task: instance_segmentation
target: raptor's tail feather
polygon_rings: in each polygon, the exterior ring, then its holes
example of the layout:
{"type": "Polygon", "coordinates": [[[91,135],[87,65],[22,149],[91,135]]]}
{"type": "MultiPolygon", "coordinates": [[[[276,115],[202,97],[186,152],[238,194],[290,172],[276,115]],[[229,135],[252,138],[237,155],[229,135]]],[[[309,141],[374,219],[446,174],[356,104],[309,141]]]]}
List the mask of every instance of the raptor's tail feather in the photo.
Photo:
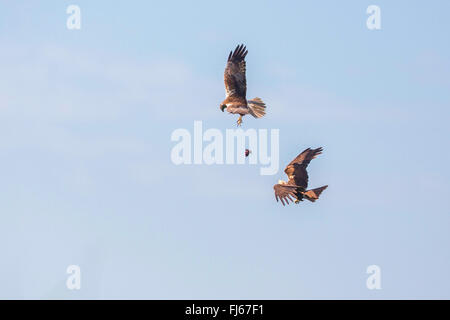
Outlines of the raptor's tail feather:
{"type": "Polygon", "coordinates": [[[322,192],[329,186],[327,185],[321,187],[305,191],[304,193],[303,191],[304,198],[312,202],[316,201],[319,197],[322,192]]]}
{"type": "Polygon", "coordinates": [[[266,114],[265,110],[266,106],[265,103],[259,98],[257,97],[251,100],[248,100],[248,105],[250,114],[254,117],[256,118],[260,118],[264,116],[266,114]]]}

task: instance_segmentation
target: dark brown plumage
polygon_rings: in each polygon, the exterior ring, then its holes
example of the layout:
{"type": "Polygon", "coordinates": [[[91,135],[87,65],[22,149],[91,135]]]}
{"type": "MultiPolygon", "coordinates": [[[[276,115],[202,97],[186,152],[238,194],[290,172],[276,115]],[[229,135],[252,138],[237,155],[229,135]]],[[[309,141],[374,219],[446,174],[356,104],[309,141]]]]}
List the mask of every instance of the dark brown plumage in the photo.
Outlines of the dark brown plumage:
{"type": "Polygon", "coordinates": [[[242,124],[242,116],[249,114],[256,118],[259,118],[265,115],[265,103],[259,98],[255,98],[251,100],[246,99],[247,86],[246,79],[246,63],[245,58],[248,52],[243,44],[237,46],[235,50],[230,52],[224,74],[224,79],[226,95],[226,99],[221,103],[220,108],[223,112],[225,108],[230,113],[235,114],[239,114],[238,125],[242,124]]]}
{"type": "Polygon", "coordinates": [[[224,79],[226,91],[226,95],[228,99],[232,98],[239,99],[245,99],[241,102],[246,105],[246,89],[247,91],[246,82],[246,63],[245,58],[248,52],[245,46],[241,44],[241,45],[236,47],[235,51],[230,53],[227,60],[227,63],[224,74],[224,79]]]}
{"type": "Polygon", "coordinates": [[[326,185],[316,189],[307,190],[309,177],[306,169],[311,160],[315,158],[317,155],[321,154],[323,149],[321,148],[313,149],[308,148],[301,153],[293,160],[288,164],[284,171],[287,175],[289,180],[286,182],[280,180],[278,184],[274,185],[275,197],[277,201],[281,199],[282,205],[289,204],[289,201],[297,203],[306,199],[313,202],[318,199],[320,195],[328,186],[326,185]]]}

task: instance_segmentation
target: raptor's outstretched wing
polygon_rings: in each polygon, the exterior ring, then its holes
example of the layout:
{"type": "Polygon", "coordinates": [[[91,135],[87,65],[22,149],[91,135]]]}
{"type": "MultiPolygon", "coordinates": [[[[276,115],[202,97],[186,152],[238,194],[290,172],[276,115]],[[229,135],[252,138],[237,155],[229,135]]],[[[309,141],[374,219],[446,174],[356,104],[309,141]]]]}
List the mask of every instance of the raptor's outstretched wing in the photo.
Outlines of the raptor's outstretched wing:
{"type": "Polygon", "coordinates": [[[288,176],[289,180],[291,180],[298,186],[306,190],[308,183],[308,174],[306,169],[311,160],[315,158],[317,155],[321,154],[323,150],[322,147],[315,149],[307,148],[288,164],[284,171],[288,176]]]}
{"type": "Polygon", "coordinates": [[[296,199],[295,192],[297,186],[293,185],[281,184],[275,184],[274,187],[276,201],[281,200],[281,201],[284,207],[285,204],[289,204],[289,199],[292,203],[294,200],[292,199],[296,199]]]}
{"type": "Polygon", "coordinates": [[[298,164],[303,165],[307,167],[311,160],[315,158],[316,158],[316,156],[322,153],[323,149],[324,148],[320,147],[316,149],[307,148],[301,153],[293,160],[288,164],[288,167],[293,164],[298,164]]]}
{"type": "Polygon", "coordinates": [[[243,44],[237,46],[234,52],[230,52],[224,74],[224,80],[226,92],[226,97],[233,96],[238,96],[244,98],[246,97],[246,65],[245,58],[248,52],[243,44]]]}

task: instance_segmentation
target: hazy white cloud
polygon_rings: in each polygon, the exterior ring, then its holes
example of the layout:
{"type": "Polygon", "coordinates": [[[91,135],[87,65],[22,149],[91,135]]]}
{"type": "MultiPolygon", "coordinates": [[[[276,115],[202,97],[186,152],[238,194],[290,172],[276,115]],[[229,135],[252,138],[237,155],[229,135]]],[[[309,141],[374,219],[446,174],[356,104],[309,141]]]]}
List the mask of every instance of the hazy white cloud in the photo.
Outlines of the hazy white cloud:
{"type": "Polygon", "coordinates": [[[76,49],[72,50],[54,45],[30,48],[24,47],[7,47],[0,54],[0,66],[3,76],[0,82],[0,111],[3,116],[38,117],[46,121],[56,120],[85,121],[106,121],[115,120],[136,110],[144,110],[147,114],[163,118],[190,112],[198,103],[206,105],[211,91],[212,86],[209,82],[194,74],[186,64],[180,61],[169,60],[149,61],[138,61],[115,57],[109,53],[85,51],[76,49]],[[200,92],[204,92],[200,102],[197,98],[200,92]]]}

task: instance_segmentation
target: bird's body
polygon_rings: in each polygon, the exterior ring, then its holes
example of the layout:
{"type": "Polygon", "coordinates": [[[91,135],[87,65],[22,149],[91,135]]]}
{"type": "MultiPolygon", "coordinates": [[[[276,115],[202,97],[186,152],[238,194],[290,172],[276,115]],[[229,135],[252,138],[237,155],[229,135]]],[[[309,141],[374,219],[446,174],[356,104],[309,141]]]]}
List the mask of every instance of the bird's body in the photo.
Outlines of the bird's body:
{"type": "Polygon", "coordinates": [[[247,100],[246,95],[247,86],[246,81],[246,65],[245,58],[248,52],[244,45],[238,45],[234,51],[230,52],[224,74],[224,78],[226,97],[224,101],[220,105],[221,110],[227,109],[228,112],[232,114],[239,114],[238,125],[241,125],[243,116],[249,114],[250,114],[256,118],[259,118],[265,115],[265,103],[259,98],[255,98],[251,100],[247,100]]]}
{"type": "Polygon", "coordinates": [[[229,113],[236,114],[245,115],[249,113],[249,111],[248,104],[246,99],[240,96],[229,96],[221,103],[227,106],[226,109],[229,113]]]}
{"type": "Polygon", "coordinates": [[[307,148],[292,161],[288,165],[284,170],[288,177],[288,182],[279,180],[278,184],[274,185],[275,196],[277,201],[281,199],[282,205],[289,204],[289,200],[293,201],[297,203],[306,199],[312,202],[318,199],[323,190],[325,190],[328,186],[324,186],[310,190],[306,190],[308,186],[308,180],[309,178],[306,169],[310,161],[322,152],[322,148],[313,149],[307,148]]]}

